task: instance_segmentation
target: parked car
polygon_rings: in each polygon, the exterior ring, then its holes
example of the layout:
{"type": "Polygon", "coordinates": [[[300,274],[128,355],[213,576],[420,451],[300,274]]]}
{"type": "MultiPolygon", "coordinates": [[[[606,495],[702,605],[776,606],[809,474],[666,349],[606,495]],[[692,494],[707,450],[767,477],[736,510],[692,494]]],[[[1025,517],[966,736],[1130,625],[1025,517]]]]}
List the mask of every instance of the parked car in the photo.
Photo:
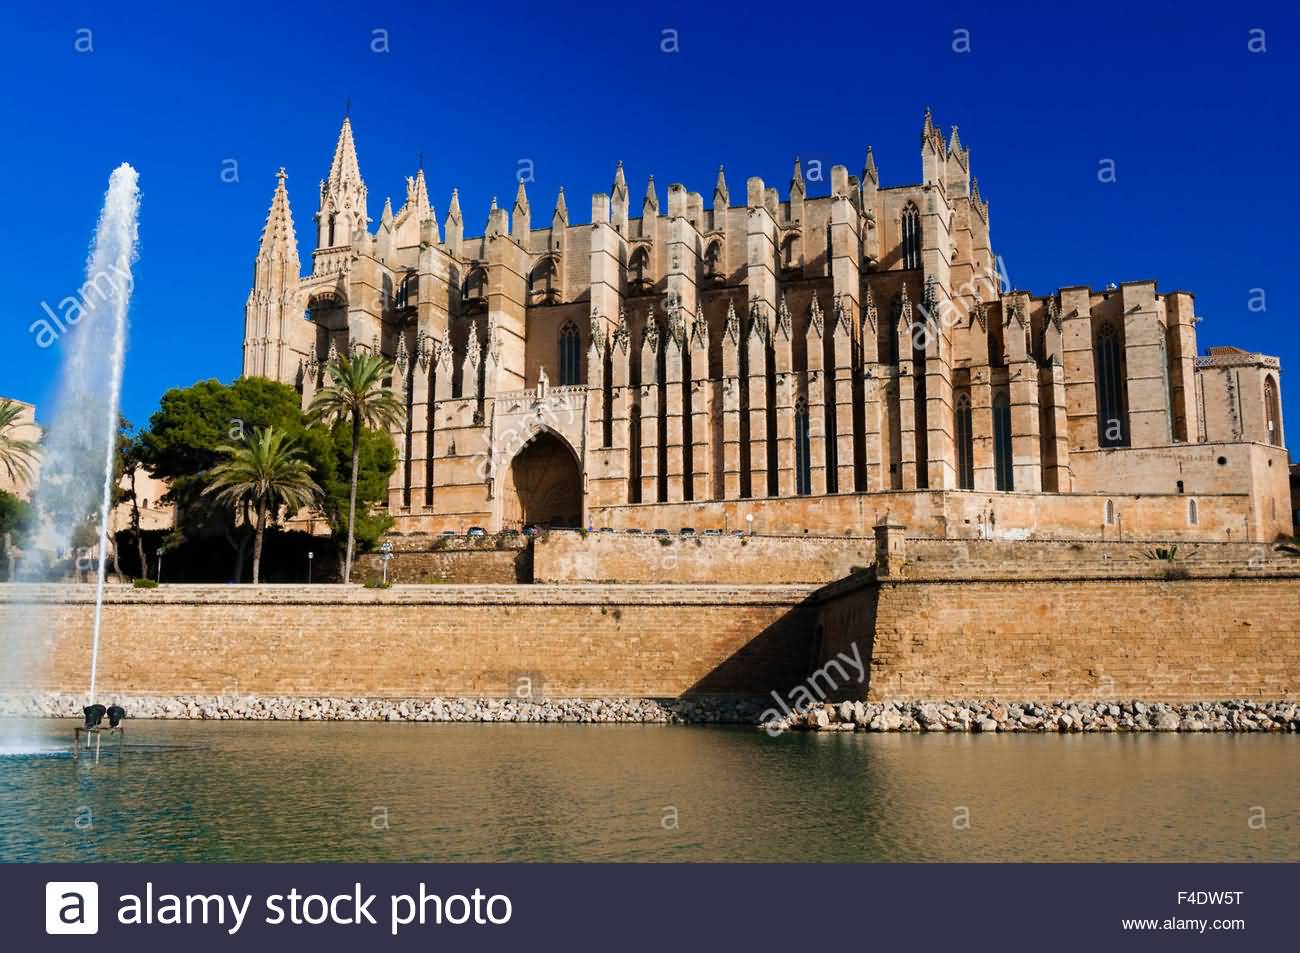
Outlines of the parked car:
{"type": "Polygon", "coordinates": [[[663,528],[657,528],[653,530],[653,535],[669,535],[668,531],[663,528]]]}
{"type": "Polygon", "coordinates": [[[705,536],[719,537],[722,535],[722,531],[718,529],[706,529],[703,534],[705,536]]]}
{"type": "Polygon", "coordinates": [[[537,525],[529,525],[523,528],[523,535],[526,537],[535,537],[539,535],[540,529],[537,525]]]}
{"type": "Polygon", "coordinates": [[[504,537],[513,537],[519,535],[519,530],[512,528],[506,528],[501,530],[500,535],[504,537]]]}
{"type": "Polygon", "coordinates": [[[693,527],[681,527],[679,530],[679,535],[684,536],[693,536],[697,533],[693,527]]]}
{"type": "Polygon", "coordinates": [[[477,538],[484,537],[488,534],[483,527],[477,526],[471,526],[467,532],[467,536],[477,538]]]}
{"type": "Polygon", "coordinates": [[[634,527],[624,530],[625,533],[630,534],[641,534],[643,531],[639,528],[634,527]]]}
{"type": "Polygon", "coordinates": [[[457,535],[455,531],[450,529],[442,530],[439,535],[442,537],[454,537],[457,535]]]}
{"type": "Polygon", "coordinates": [[[598,532],[603,533],[601,534],[607,533],[611,534],[616,531],[611,527],[601,527],[598,532]]]}

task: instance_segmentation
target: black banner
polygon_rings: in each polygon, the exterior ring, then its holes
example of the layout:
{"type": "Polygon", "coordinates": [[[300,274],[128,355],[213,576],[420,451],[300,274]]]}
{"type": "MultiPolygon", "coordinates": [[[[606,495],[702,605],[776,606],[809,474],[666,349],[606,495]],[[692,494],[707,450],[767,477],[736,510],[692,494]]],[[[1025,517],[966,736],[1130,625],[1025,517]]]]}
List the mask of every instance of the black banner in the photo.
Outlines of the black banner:
{"type": "Polygon", "coordinates": [[[356,948],[506,950],[526,945],[574,951],[793,949],[865,949],[886,944],[908,949],[1004,950],[1028,943],[1053,950],[1171,950],[1291,948],[1296,936],[1297,867],[1252,865],[463,865],[90,865],[0,865],[0,902],[4,907],[5,948],[16,950],[73,944],[58,934],[91,936],[111,950],[153,951],[244,949],[356,948]]]}

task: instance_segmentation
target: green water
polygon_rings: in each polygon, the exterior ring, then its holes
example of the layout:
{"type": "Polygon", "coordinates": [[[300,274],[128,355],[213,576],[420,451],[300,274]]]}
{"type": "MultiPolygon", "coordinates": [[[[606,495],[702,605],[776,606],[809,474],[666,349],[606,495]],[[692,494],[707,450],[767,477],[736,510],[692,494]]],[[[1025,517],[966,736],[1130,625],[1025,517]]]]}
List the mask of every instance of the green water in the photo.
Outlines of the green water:
{"type": "MultiPolygon", "coordinates": [[[[647,726],[130,722],[126,755],[74,761],[65,753],[0,757],[0,859],[7,861],[1201,861],[1300,861],[1300,737],[1223,735],[1046,736],[791,734],[775,739],[748,729],[647,726]]],[[[39,727],[52,747],[69,741],[73,722],[45,722],[39,727]]]]}

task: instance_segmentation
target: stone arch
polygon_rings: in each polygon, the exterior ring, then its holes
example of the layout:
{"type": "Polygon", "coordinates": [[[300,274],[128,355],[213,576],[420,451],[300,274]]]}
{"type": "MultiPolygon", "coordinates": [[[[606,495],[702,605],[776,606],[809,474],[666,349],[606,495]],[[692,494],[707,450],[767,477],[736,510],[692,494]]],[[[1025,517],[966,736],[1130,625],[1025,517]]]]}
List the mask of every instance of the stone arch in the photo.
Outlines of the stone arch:
{"type": "Polygon", "coordinates": [[[527,440],[505,468],[502,498],[502,528],[519,528],[529,525],[556,527],[581,527],[583,515],[583,485],[581,464],[571,445],[559,434],[547,427],[539,427],[527,440]]]}
{"type": "Polygon", "coordinates": [[[1266,435],[1267,442],[1272,445],[1283,446],[1280,405],[1276,381],[1272,375],[1266,375],[1264,389],[1264,400],[1266,435]]]}

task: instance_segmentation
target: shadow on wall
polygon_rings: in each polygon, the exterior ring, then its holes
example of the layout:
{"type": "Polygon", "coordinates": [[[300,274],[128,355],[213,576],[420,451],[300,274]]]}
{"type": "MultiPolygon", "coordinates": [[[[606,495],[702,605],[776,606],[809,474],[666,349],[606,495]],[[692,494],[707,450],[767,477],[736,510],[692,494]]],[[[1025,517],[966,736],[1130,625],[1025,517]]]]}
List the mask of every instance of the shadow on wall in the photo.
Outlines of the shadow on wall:
{"type": "Polygon", "coordinates": [[[865,698],[867,690],[865,675],[869,670],[873,625],[870,619],[856,620],[860,605],[840,603],[835,607],[836,615],[844,617],[836,634],[819,619],[821,596],[820,590],[758,633],[755,637],[693,684],[684,695],[738,695],[765,696],[774,692],[784,698],[801,685],[815,685],[812,692],[817,699],[865,698]],[[841,644],[847,647],[850,640],[844,637],[852,623],[862,625],[861,652],[863,679],[856,678],[857,667],[847,666],[847,675],[831,672],[835,684],[827,690],[825,674],[819,674],[826,652],[841,644]]]}

